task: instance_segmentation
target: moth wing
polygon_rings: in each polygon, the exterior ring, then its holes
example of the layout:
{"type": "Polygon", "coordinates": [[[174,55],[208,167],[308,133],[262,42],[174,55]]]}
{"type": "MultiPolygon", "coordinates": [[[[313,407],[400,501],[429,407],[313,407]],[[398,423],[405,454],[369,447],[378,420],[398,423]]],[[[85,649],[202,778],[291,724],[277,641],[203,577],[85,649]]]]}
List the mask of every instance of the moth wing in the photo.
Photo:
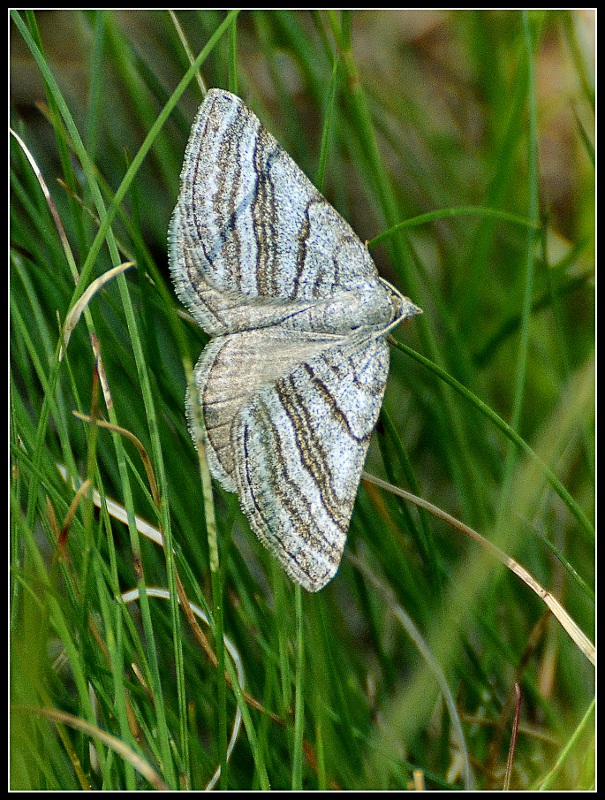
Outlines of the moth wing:
{"type": "Polygon", "coordinates": [[[318,591],[335,575],[341,559],[356,495],[372,432],[379,414],[388,372],[388,349],[384,339],[359,336],[327,349],[267,386],[253,393],[237,414],[232,435],[236,484],[242,508],[259,539],[278,559],[288,574],[308,591],[318,591]]]}
{"type": "Polygon", "coordinates": [[[179,198],[171,220],[169,235],[170,265],[177,294],[203,328],[212,336],[261,325],[265,315],[279,320],[279,304],[286,304],[289,314],[295,305],[335,296],[340,289],[353,290],[369,280],[377,281],[377,271],[367,250],[344,219],[326,201],[281,146],[237,96],[211,88],[197,113],[185,154],[179,198]]]}
{"type": "Polygon", "coordinates": [[[255,393],[270,385],[291,372],[302,362],[310,360],[337,341],[338,337],[307,332],[287,331],[278,327],[269,327],[257,330],[245,331],[217,337],[211,340],[202,353],[195,369],[196,399],[187,397],[187,407],[191,432],[194,439],[193,422],[195,414],[194,403],[199,401],[204,419],[207,458],[212,474],[227,491],[236,491],[235,458],[232,433],[237,415],[255,393]]]}

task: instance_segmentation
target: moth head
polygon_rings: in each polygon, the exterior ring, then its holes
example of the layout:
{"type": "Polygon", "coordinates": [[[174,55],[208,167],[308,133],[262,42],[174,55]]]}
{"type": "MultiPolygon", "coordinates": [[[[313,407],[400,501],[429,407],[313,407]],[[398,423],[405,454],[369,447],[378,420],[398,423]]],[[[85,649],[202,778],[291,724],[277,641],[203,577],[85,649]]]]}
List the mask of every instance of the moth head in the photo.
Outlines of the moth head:
{"type": "Polygon", "coordinates": [[[389,314],[390,318],[387,322],[385,328],[385,332],[400,323],[408,319],[423,313],[423,310],[414,303],[397,289],[381,277],[380,280],[387,293],[390,312],[389,314]]]}

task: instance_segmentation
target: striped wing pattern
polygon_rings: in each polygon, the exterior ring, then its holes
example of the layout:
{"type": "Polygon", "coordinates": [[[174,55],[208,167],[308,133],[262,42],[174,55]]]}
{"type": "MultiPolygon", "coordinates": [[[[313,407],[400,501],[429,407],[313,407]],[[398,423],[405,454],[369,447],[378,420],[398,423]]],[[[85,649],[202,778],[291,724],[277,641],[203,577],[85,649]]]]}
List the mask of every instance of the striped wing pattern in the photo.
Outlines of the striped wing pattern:
{"type": "Polygon", "coordinates": [[[190,417],[194,403],[200,401],[204,418],[208,461],[212,474],[226,490],[238,492],[241,506],[258,538],[274,554],[291,577],[309,591],[319,591],[336,573],[342,556],[355,498],[372,431],[380,410],[388,372],[387,329],[421,310],[379,278],[366,247],[238,97],[213,88],[198,111],[186,150],[179,197],[169,230],[170,266],[177,293],[197,321],[212,336],[195,369],[197,397],[187,399],[190,417]]]}

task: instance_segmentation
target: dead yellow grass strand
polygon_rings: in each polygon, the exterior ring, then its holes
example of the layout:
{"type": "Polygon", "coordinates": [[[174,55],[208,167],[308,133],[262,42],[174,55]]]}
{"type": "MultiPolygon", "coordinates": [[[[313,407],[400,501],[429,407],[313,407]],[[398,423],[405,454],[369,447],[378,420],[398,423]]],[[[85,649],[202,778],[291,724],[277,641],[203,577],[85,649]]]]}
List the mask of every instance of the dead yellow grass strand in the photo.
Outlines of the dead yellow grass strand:
{"type": "Polygon", "coordinates": [[[458,520],[454,517],[427,501],[364,472],[363,479],[397,495],[425,509],[435,516],[447,522],[473,539],[477,542],[523,581],[542,601],[549,609],[580,650],[592,664],[596,664],[595,646],[588,638],[552,594],[542,587],[526,569],[496,546],[473,529],[458,520]]]}

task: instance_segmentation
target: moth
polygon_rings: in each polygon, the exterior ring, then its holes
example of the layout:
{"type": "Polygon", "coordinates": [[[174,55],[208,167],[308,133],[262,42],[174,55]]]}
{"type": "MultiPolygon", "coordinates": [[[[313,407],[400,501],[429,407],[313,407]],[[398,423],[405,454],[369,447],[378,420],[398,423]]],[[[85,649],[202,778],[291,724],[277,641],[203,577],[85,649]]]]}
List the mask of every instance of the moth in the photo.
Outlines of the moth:
{"type": "MultiPolygon", "coordinates": [[[[385,335],[397,324],[422,312],[415,304],[380,277],[366,247],[239,97],[219,89],[210,89],[198,111],[185,152],[178,200],[169,225],[170,270],[178,297],[211,338],[195,367],[195,385],[204,420],[206,453],[211,474],[225,490],[237,493],[244,513],[260,541],[273,553],[291,578],[313,593],[330,582],[340,564],[363,466],[384,395],[390,360],[385,335]]],[[[191,431],[194,397],[186,400],[191,431]]]]}

